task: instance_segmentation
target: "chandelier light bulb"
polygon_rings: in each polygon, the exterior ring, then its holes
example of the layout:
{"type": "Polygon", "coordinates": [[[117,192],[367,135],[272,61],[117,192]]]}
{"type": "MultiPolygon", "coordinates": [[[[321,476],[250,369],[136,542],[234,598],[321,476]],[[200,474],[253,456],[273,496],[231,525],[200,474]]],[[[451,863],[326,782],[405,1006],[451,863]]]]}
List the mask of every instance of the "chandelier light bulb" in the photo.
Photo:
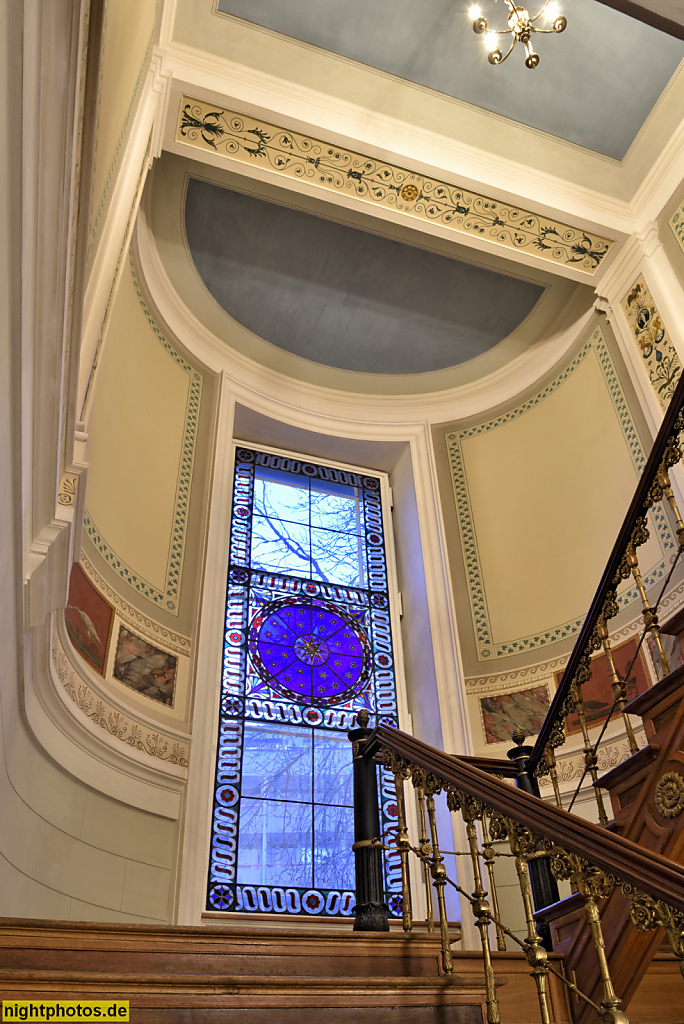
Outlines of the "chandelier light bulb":
{"type": "Polygon", "coordinates": [[[488,53],[488,59],[491,64],[499,64],[506,60],[518,42],[522,43],[525,51],[525,66],[531,69],[538,67],[540,59],[531,40],[534,33],[548,34],[563,32],[567,25],[566,18],[560,14],[559,4],[554,0],[547,0],[536,14],[532,16],[526,8],[518,5],[512,0],[503,0],[507,8],[507,27],[499,29],[490,27],[479,6],[473,5],[469,10],[474,32],[483,35],[485,47],[488,53]],[[500,47],[504,36],[511,36],[509,49],[504,53],[500,47]],[[539,29],[535,23],[541,19],[542,23],[551,26],[539,29]]]}

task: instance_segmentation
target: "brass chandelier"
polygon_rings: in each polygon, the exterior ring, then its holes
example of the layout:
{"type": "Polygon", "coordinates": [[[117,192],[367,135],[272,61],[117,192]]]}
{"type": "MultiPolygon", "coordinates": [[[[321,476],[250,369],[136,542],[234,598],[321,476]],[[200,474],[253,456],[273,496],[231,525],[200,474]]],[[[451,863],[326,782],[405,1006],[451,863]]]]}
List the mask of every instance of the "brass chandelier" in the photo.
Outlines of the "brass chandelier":
{"type": "Polygon", "coordinates": [[[525,66],[531,69],[537,68],[540,59],[533,46],[532,37],[533,33],[560,33],[567,27],[566,18],[559,13],[558,4],[551,0],[546,0],[541,10],[533,18],[524,7],[518,6],[511,0],[504,0],[508,9],[508,29],[491,29],[479,6],[470,7],[469,15],[473,20],[473,29],[476,34],[484,34],[484,40],[488,50],[488,59],[491,64],[497,65],[505,61],[513,50],[517,42],[521,42],[525,49],[525,66]],[[504,55],[499,45],[499,37],[508,35],[512,36],[511,46],[504,55]],[[535,23],[541,18],[548,27],[540,28],[535,23]]]}

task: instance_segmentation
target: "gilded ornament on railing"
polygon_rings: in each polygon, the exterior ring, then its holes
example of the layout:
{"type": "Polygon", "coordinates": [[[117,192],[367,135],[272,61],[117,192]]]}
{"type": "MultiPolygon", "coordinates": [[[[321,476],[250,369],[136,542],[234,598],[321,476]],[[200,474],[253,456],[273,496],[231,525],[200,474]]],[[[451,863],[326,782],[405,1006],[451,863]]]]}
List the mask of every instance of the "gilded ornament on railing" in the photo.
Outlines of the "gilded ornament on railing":
{"type": "Polygon", "coordinates": [[[216,107],[203,101],[184,96],[181,100],[175,141],[245,163],[260,166],[283,176],[303,181],[329,191],[351,195],[360,200],[397,211],[409,217],[446,226],[459,233],[487,240],[510,249],[523,251],[555,264],[571,266],[589,275],[594,274],[614,244],[611,240],[474,192],[344,148],[243,115],[216,107]]]}
{"type": "Polygon", "coordinates": [[[684,809],[684,778],[676,772],[668,772],[661,777],[656,785],[654,797],[657,809],[662,816],[668,818],[676,818],[684,809]]]}
{"type": "Polygon", "coordinates": [[[627,883],[623,883],[621,889],[623,895],[631,902],[630,918],[635,928],[639,931],[650,931],[661,927],[665,929],[673,951],[680,961],[684,961],[684,913],[671,907],[665,903],[641,891],[637,887],[627,883]]]}
{"type": "Polygon", "coordinates": [[[663,322],[643,275],[639,275],[632,288],[622,303],[628,321],[632,330],[652,386],[663,411],[667,409],[682,371],[682,364],[663,322]]]}
{"type": "Polygon", "coordinates": [[[586,860],[557,846],[552,846],[549,851],[549,860],[552,873],[557,880],[571,880],[576,884],[580,893],[587,899],[606,899],[615,885],[620,884],[620,880],[616,877],[591,864],[586,860]]]}

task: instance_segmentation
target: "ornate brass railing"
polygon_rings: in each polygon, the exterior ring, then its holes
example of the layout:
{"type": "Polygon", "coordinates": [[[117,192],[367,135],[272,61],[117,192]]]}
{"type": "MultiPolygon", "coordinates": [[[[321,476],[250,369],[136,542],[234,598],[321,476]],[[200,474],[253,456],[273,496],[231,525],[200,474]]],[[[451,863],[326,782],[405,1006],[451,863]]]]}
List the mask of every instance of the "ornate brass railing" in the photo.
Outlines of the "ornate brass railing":
{"type": "Polygon", "coordinates": [[[408,854],[415,854],[420,865],[419,874],[425,887],[428,912],[431,916],[432,893],[436,893],[444,972],[452,973],[453,964],[444,893],[447,885],[452,885],[469,901],[481,939],[486,990],[488,1024],[501,1024],[489,934],[492,923],[523,947],[536,985],[542,1024],[552,1024],[547,982],[550,971],[596,1011],[604,1024],[629,1024],[611,980],[602,932],[599,904],[617,887],[630,902],[632,923],[641,931],[664,927],[677,957],[684,963],[684,871],[669,860],[551,805],[478,769],[464,759],[448,755],[404,733],[388,727],[366,728],[367,720],[360,716],[359,726],[349,734],[354,744],[357,901],[355,929],[388,928],[382,893],[381,860],[383,844],[378,828],[375,764],[378,760],[394,773],[397,795],[398,823],[394,841],[401,857],[404,929],[411,929],[411,896],[408,872],[408,854]],[[570,879],[583,899],[600,973],[601,1001],[597,1004],[551,965],[536,925],[528,868],[546,859],[556,879],[570,879]],[[520,940],[499,918],[488,893],[481,867],[489,846],[507,840],[515,862],[525,915],[526,938],[520,940]],[[438,834],[434,796],[444,791],[449,811],[463,815],[475,888],[469,893],[447,874],[438,834]],[[406,820],[404,781],[411,781],[418,802],[420,839],[417,847],[411,844],[406,820]]]}
{"type": "Polygon", "coordinates": [[[583,625],[529,758],[528,770],[539,776],[550,775],[558,805],[560,801],[555,752],[565,741],[564,722],[569,713],[576,712],[583,738],[585,767],[583,777],[589,775],[596,797],[599,821],[605,825],[608,819],[598,783],[597,742],[591,743],[581,690],[591,675],[591,656],[601,650],[605,653],[611,673],[614,702],[607,721],[615,710],[621,712],[631,753],[636,753],[639,747],[627,712],[626,673],[619,674],[613,656],[608,623],[619,611],[617,592],[619,584],[631,576],[641,598],[644,625],[640,646],[648,632],[652,635],[662,673],[669,673],[668,660],[662,644],[658,615],[658,607],[673,571],[684,550],[684,524],[671,484],[670,471],[682,458],[680,435],[684,429],[684,374],[677,386],[583,625]],[[665,502],[676,523],[678,546],[675,561],[656,601],[652,605],[639,567],[638,550],[649,538],[647,516],[654,503],[665,502]]]}

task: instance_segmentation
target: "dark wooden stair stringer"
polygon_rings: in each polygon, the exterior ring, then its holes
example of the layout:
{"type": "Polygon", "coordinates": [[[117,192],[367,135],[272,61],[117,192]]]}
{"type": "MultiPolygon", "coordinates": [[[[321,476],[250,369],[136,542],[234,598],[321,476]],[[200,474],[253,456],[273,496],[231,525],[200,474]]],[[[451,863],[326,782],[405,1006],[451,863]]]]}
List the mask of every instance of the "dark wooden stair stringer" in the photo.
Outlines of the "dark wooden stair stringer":
{"type": "MultiPolygon", "coordinates": [[[[642,750],[600,778],[600,788],[609,791],[614,817],[609,830],[684,867],[684,812],[670,818],[659,811],[656,801],[656,787],[664,775],[673,772],[684,778],[684,667],[680,667],[630,703],[628,713],[642,716],[648,742],[642,750]]],[[[651,962],[666,939],[663,931],[638,932],[630,922],[630,905],[617,888],[601,906],[601,919],[610,971],[615,990],[622,1000],[622,1009],[626,1011],[651,962]]],[[[601,997],[600,976],[581,897],[573,896],[536,915],[548,921],[555,950],[564,952],[566,968],[581,989],[599,1004],[601,997]]],[[[595,1018],[595,1012],[585,1005],[573,1008],[576,1024],[587,1024],[595,1018]]]]}

